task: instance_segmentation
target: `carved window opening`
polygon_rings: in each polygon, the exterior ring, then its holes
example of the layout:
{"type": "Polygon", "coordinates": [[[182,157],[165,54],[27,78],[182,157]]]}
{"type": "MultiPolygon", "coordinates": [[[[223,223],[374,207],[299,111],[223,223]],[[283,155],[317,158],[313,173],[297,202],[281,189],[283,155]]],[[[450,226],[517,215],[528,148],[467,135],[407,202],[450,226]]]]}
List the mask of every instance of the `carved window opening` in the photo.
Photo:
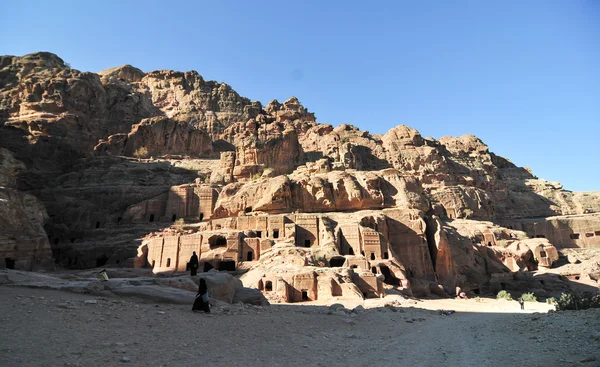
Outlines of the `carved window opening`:
{"type": "Polygon", "coordinates": [[[170,267],[171,263],[171,259],[169,258],[167,258],[166,267],[170,267]]]}
{"type": "Polygon", "coordinates": [[[227,239],[223,236],[218,235],[214,235],[209,238],[209,245],[211,249],[213,249],[221,247],[225,247],[227,244],[227,239]]]}
{"type": "Polygon", "coordinates": [[[244,210],[245,213],[249,213],[252,212],[252,207],[246,207],[244,210]]]}
{"type": "Polygon", "coordinates": [[[376,267],[373,267],[372,266],[371,271],[373,274],[377,274],[377,268],[376,267]]]}
{"type": "Polygon", "coordinates": [[[273,235],[272,235],[274,239],[277,239],[279,236],[279,231],[278,229],[274,229],[273,231],[273,235]]]}
{"type": "Polygon", "coordinates": [[[594,235],[594,233],[585,233],[585,236],[588,237],[593,237],[594,235]]]}
{"type": "Polygon", "coordinates": [[[542,250],[541,252],[540,250],[540,256],[541,258],[545,258],[547,257],[547,253],[546,252],[542,250]]]}
{"type": "Polygon", "coordinates": [[[256,235],[258,238],[262,238],[262,231],[256,231],[256,235]]]}
{"type": "Polygon", "coordinates": [[[204,217],[204,213],[200,213],[199,217],[199,221],[202,221],[204,217]]]}
{"type": "Polygon", "coordinates": [[[271,281],[267,281],[265,284],[265,291],[269,292],[273,290],[272,282],[271,281]]]}
{"type": "Polygon", "coordinates": [[[580,236],[579,233],[572,233],[571,235],[570,233],[570,238],[573,239],[579,239],[580,236]]]}
{"type": "Polygon", "coordinates": [[[600,236],[600,231],[595,231],[595,235],[598,236],[600,236]]]}
{"type": "Polygon", "coordinates": [[[373,252],[370,253],[370,258],[371,260],[375,260],[375,253],[373,252]]]}

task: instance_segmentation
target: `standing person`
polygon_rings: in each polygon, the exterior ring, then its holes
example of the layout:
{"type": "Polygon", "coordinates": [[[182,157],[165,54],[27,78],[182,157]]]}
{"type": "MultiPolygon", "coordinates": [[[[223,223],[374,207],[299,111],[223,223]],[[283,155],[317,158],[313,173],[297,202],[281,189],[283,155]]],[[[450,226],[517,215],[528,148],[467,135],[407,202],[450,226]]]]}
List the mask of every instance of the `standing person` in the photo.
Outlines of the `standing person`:
{"type": "Polygon", "coordinates": [[[209,299],[208,294],[208,290],[207,285],[205,279],[201,278],[199,285],[199,289],[194,302],[192,310],[195,311],[203,311],[206,313],[210,313],[209,299]]]}
{"type": "Polygon", "coordinates": [[[523,298],[519,298],[519,303],[521,307],[521,310],[524,310],[524,302],[523,298]]]}
{"type": "Polygon", "coordinates": [[[199,265],[199,261],[198,256],[197,257],[195,250],[189,261],[189,265],[191,273],[191,276],[196,276],[197,274],[197,270],[199,265]]]}

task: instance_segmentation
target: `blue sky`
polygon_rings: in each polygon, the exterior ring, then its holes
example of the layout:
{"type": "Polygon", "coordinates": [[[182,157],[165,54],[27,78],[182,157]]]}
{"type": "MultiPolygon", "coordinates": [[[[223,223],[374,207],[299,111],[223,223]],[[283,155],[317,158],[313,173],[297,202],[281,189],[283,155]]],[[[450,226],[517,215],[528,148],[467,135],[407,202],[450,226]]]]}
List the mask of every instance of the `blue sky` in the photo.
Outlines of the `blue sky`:
{"type": "Polygon", "coordinates": [[[349,123],[374,133],[383,133],[395,125],[404,124],[435,138],[473,134],[481,138],[494,152],[531,169],[540,178],[561,182],[567,189],[577,191],[600,190],[600,0],[409,1],[175,1],[5,1],[1,6],[4,33],[0,36],[0,54],[20,55],[42,50],[56,53],[77,70],[96,71],[128,63],[147,71],[158,69],[196,70],[206,78],[226,82],[242,95],[265,104],[272,99],[284,100],[294,95],[325,124],[349,123]]]}

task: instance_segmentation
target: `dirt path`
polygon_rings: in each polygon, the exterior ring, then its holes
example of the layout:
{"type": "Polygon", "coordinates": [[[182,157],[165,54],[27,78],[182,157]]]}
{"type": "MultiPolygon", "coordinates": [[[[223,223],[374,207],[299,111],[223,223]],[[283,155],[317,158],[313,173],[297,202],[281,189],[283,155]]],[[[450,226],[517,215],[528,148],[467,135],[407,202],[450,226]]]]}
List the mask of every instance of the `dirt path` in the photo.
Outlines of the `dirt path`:
{"type": "Polygon", "coordinates": [[[328,308],[321,306],[275,305],[268,307],[232,306],[228,309],[215,309],[216,314],[209,316],[190,312],[187,306],[146,303],[133,299],[103,298],[45,290],[7,287],[0,287],[0,323],[2,330],[0,341],[0,366],[201,366],[478,366],[600,366],[600,310],[544,314],[535,314],[458,312],[449,316],[439,315],[437,311],[408,308],[381,307],[356,314],[328,314],[328,308]]]}

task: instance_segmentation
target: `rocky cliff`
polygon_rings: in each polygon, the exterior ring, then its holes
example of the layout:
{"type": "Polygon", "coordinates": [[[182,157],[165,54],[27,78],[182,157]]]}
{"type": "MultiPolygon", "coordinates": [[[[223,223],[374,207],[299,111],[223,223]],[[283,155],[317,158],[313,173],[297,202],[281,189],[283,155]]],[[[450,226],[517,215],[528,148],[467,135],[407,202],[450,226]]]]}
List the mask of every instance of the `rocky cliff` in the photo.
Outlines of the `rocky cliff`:
{"type": "MultiPolygon", "coordinates": [[[[425,138],[409,126],[397,126],[383,135],[374,135],[350,125],[333,126],[318,123],[314,115],[295,98],[263,104],[240,96],[227,84],[204,80],[197,72],[155,71],[146,73],[128,64],[98,73],[76,71],[51,52],[0,57],[0,177],[3,222],[0,226],[0,249],[9,267],[33,267],[53,259],[58,266],[81,268],[109,265],[131,265],[138,246],[147,246],[144,238],[183,218],[198,244],[183,244],[177,234],[173,259],[154,258],[156,269],[179,270],[179,259],[190,245],[205,254],[202,258],[214,268],[225,253],[233,263],[260,261],[257,253],[283,241],[318,252],[327,248],[324,264],[338,256],[346,256],[346,265],[356,265],[400,285],[436,291],[438,285],[451,294],[455,285],[475,290],[490,285],[491,275],[552,265],[552,248],[600,247],[600,194],[563,191],[561,184],[540,180],[528,171],[495,154],[476,136],[425,138]],[[515,242],[538,238],[537,243],[515,242]]],[[[287,279],[285,287],[295,289],[295,279],[287,279]]],[[[289,292],[288,299],[302,297],[289,292]]],[[[162,240],[161,254],[168,242],[162,240]]]]}

